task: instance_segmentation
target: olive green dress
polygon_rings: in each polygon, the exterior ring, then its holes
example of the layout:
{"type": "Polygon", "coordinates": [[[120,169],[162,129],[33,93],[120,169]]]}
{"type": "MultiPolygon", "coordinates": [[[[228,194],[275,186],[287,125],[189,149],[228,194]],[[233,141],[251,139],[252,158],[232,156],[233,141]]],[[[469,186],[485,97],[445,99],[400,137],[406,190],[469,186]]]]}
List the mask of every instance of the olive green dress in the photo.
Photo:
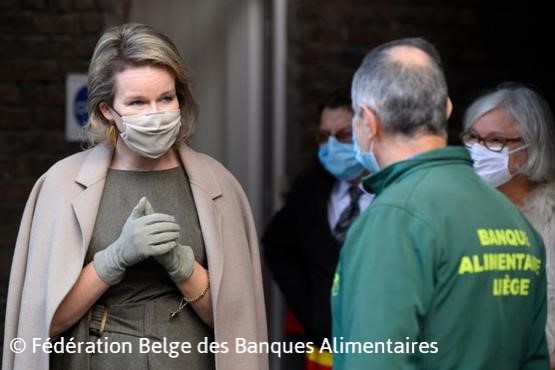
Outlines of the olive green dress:
{"type": "MultiPolygon", "coordinates": [[[[101,342],[92,354],[71,354],[51,355],[51,369],[90,370],[128,369],[139,370],[148,369],[170,369],[206,370],[215,368],[213,353],[202,353],[204,344],[199,347],[199,343],[213,341],[213,330],[204,324],[189,305],[172,319],[169,314],[179,306],[181,294],[163,267],[150,258],[127,269],[124,279],[118,284],[109,288],[87,315],[63,335],[66,341],[73,337],[75,342],[82,341],[101,342]]],[[[146,196],[156,212],[174,215],[181,228],[180,243],[192,247],[197,261],[206,268],[206,257],[197,213],[186,173],[182,167],[159,171],[126,171],[109,169],[91,241],[86,256],[85,264],[91,263],[95,253],[105,248],[118,238],[123,226],[131,211],[142,196],[146,196]]]]}

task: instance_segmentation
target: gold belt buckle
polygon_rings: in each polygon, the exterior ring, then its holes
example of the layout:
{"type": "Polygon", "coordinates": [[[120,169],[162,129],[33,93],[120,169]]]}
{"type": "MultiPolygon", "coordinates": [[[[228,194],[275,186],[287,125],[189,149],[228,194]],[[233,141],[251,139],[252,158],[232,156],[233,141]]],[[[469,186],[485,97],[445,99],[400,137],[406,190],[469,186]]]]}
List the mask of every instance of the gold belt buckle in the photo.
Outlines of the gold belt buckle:
{"type": "Polygon", "coordinates": [[[104,333],[109,311],[107,306],[99,305],[95,305],[97,306],[93,306],[89,312],[89,332],[90,334],[98,337],[103,337],[104,333]],[[98,308],[102,307],[103,313],[102,311],[102,316],[100,321],[100,325],[98,328],[92,325],[96,322],[93,319],[93,312],[98,306],[98,308]]]}

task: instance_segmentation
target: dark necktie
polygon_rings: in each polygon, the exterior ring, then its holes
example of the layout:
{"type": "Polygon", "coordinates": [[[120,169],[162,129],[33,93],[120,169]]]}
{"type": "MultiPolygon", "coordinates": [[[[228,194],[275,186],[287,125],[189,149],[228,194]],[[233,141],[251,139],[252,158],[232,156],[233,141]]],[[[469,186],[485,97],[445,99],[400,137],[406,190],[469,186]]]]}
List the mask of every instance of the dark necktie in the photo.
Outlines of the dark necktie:
{"type": "Polygon", "coordinates": [[[341,246],[344,242],[348,229],[352,223],[360,213],[360,208],[358,202],[359,199],[362,194],[362,190],[357,186],[352,185],[348,191],[350,198],[350,203],[342,212],[336,225],[334,229],[335,233],[335,238],[341,246]]]}

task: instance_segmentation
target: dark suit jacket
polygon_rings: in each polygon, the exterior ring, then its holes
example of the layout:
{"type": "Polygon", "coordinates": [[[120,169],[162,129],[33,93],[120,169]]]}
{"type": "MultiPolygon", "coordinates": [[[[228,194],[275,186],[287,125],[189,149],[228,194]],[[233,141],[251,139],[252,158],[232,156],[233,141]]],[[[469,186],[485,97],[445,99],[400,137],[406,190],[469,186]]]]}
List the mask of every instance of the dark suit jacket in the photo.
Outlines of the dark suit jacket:
{"type": "Polygon", "coordinates": [[[335,179],[318,163],[297,177],[282,209],[274,216],[266,230],[262,240],[264,247],[265,260],[276,281],[284,295],[287,303],[304,327],[308,340],[318,344],[325,338],[331,338],[331,322],[330,291],[339,255],[340,247],[332,235],[328,220],[328,202],[335,179]]]}

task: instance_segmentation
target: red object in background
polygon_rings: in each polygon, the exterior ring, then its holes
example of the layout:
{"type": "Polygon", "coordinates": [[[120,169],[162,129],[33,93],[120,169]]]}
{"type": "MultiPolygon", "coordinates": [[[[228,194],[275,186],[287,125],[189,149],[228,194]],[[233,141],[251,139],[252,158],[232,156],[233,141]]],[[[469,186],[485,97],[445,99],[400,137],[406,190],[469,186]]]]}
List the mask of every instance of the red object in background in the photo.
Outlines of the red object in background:
{"type": "Polygon", "coordinates": [[[290,309],[287,307],[285,312],[284,329],[286,335],[299,335],[304,334],[304,328],[290,309]]]}
{"type": "Polygon", "coordinates": [[[312,346],[312,352],[310,353],[307,352],[305,355],[305,370],[332,370],[333,362],[332,354],[326,350],[322,350],[318,347],[312,346]]]}
{"type": "Polygon", "coordinates": [[[313,361],[307,357],[306,362],[305,370],[332,370],[332,366],[330,365],[329,367],[328,365],[313,361]]]}
{"type": "MultiPolygon", "coordinates": [[[[305,357],[305,370],[332,370],[332,355],[327,352],[320,353],[320,351],[317,347],[313,347],[313,353],[307,353],[305,357]]],[[[285,314],[284,327],[285,334],[288,336],[295,336],[304,334],[304,328],[290,309],[286,308],[285,314]]]]}

